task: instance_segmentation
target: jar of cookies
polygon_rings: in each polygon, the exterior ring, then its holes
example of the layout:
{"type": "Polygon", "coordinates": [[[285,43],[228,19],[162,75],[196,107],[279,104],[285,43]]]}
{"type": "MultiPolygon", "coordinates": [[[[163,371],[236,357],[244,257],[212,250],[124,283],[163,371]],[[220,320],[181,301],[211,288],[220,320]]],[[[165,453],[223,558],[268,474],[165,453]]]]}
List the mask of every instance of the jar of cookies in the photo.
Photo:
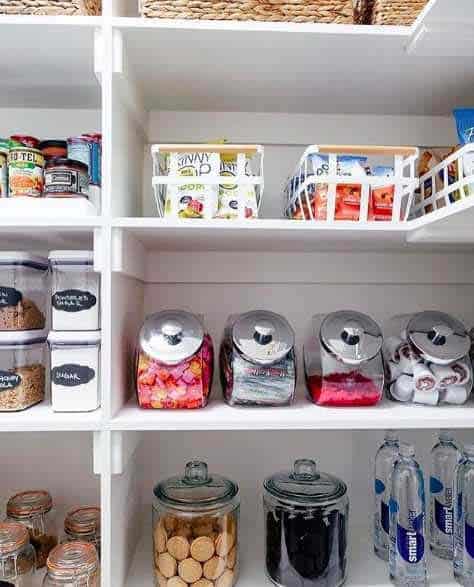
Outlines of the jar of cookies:
{"type": "Polygon", "coordinates": [[[176,476],[158,483],[154,490],[153,521],[154,562],[155,584],[159,587],[185,587],[190,584],[200,587],[231,587],[236,583],[238,576],[238,556],[239,490],[237,484],[225,477],[209,473],[205,462],[193,461],[186,464],[184,476],[176,476]]]}
{"type": "Polygon", "coordinates": [[[0,585],[11,587],[32,587],[35,567],[35,552],[30,543],[28,531],[22,524],[5,522],[0,524],[0,585]]]}
{"type": "Polygon", "coordinates": [[[42,584],[43,587],[100,587],[101,582],[100,577],[100,567],[97,552],[93,544],[80,541],[74,541],[57,545],[49,555],[46,563],[47,571],[42,584]]]}

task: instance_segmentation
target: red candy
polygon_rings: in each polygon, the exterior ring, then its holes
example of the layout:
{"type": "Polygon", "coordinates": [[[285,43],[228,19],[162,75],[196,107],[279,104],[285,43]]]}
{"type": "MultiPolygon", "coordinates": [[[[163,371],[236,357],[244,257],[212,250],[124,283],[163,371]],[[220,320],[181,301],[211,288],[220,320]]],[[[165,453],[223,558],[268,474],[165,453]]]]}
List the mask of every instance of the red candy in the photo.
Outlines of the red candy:
{"type": "Polygon", "coordinates": [[[319,405],[342,406],[370,406],[379,402],[382,395],[381,389],[376,385],[372,379],[368,378],[356,371],[352,371],[347,373],[334,373],[324,377],[317,375],[312,375],[307,378],[307,385],[310,396],[313,402],[319,405]]]}

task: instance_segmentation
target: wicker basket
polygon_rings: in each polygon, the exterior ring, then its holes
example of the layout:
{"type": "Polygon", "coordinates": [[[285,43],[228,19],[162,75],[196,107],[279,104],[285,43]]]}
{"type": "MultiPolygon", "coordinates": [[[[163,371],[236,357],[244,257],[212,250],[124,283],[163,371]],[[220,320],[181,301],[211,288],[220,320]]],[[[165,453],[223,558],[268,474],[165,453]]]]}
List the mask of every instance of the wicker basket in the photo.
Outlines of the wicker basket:
{"type": "Polygon", "coordinates": [[[416,19],[428,2],[428,0],[355,0],[354,5],[354,12],[355,22],[362,24],[387,25],[411,25],[416,19]]]}
{"type": "Polygon", "coordinates": [[[0,0],[0,14],[31,15],[101,15],[101,6],[102,0],[0,0]]]}
{"type": "Polygon", "coordinates": [[[239,21],[256,21],[330,23],[353,23],[353,0],[140,0],[140,7],[142,16],[152,18],[175,19],[232,20],[239,21]]]}

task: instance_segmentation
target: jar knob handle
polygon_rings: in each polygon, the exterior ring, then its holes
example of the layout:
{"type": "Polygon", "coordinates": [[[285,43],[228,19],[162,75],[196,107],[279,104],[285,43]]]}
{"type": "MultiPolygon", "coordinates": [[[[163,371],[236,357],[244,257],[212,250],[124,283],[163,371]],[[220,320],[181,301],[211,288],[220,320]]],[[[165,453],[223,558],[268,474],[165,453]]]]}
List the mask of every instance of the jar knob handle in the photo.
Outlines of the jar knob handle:
{"type": "Polygon", "coordinates": [[[194,484],[203,484],[207,482],[209,478],[208,475],[208,468],[206,463],[198,460],[187,462],[185,470],[185,479],[187,483],[194,484]]]}
{"type": "Polygon", "coordinates": [[[317,469],[317,465],[315,461],[311,459],[299,459],[295,461],[294,466],[293,476],[296,480],[303,481],[308,481],[316,479],[318,476],[317,469]]]}
{"type": "Polygon", "coordinates": [[[269,344],[272,340],[275,329],[271,322],[263,320],[259,322],[255,325],[255,329],[254,338],[258,344],[265,345],[269,344]]]}
{"type": "Polygon", "coordinates": [[[447,338],[453,334],[453,330],[449,325],[445,324],[438,324],[433,326],[431,330],[428,333],[428,338],[434,345],[438,346],[442,346],[446,344],[447,338]]]}
{"type": "Polygon", "coordinates": [[[175,321],[169,321],[162,325],[161,331],[168,344],[175,346],[181,342],[182,338],[182,328],[181,324],[175,321]]]}
{"type": "Polygon", "coordinates": [[[344,327],[341,337],[344,342],[349,345],[352,346],[359,344],[361,336],[364,332],[362,326],[356,321],[349,321],[344,327]]]}

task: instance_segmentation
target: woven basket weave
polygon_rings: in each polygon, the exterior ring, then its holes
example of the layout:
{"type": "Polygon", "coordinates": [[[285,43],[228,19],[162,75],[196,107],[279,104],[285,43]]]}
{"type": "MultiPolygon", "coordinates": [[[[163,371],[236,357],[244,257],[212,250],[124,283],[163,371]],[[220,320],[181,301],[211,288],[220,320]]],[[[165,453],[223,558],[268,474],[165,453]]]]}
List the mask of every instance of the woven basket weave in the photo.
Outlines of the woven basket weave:
{"type": "Polygon", "coordinates": [[[354,9],[355,21],[362,24],[387,25],[411,25],[415,20],[428,2],[428,0],[355,0],[354,5],[354,9]]]}
{"type": "Polygon", "coordinates": [[[41,15],[99,15],[101,12],[101,0],[0,0],[0,14],[41,15]]]}
{"type": "Polygon", "coordinates": [[[305,22],[326,23],[353,23],[353,0],[140,0],[142,16],[153,18],[178,19],[232,20],[245,21],[305,22]]]}

